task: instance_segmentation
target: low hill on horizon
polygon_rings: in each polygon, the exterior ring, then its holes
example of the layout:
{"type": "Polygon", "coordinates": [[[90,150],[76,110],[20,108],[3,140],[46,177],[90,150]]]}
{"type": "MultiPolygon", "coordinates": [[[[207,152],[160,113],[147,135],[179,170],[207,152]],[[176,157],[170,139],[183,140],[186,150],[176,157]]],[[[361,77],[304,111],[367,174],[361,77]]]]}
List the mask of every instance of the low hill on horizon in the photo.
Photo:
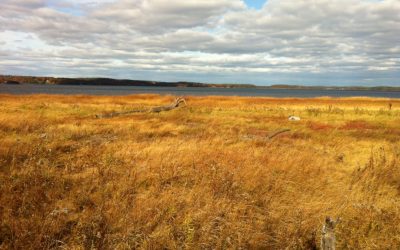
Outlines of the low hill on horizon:
{"type": "Polygon", "coordinates": [[[115,86],[147,86],[170,87],[207,87],[230,88],[253,88],[257,86],[248,84],[213,84],[194,82],[181,81],[177,82],[158,81],[138,80],[122,79],[104,78],[69,78],[47,77],[25,76],[1,75],[0,78],[0,83],[25,84],[43,84],[66,85],[92,85],[115,86]]]}
{"type": "Polygon", "coordinates": [[[314,86],[300,85],[278,84],[267,86],[259,86],[252,84],[225,84],[207,83],[183,81],[173,82],[161,81],[139,80],[124,79],[102,78],[78,78],[56,77],[34,76],[0,75],[0,84],[40,84],[63,85],[87,85],[110,86],[143,86],[166,87],[194,87],[229,88],[250,88],[273,89],[287,89],[310,90],[355,90],[360,91],[364,90],[381,91],[400,91],[400,87],[388,86],[375,86],[371,87],[363,86],[314,86]]]}

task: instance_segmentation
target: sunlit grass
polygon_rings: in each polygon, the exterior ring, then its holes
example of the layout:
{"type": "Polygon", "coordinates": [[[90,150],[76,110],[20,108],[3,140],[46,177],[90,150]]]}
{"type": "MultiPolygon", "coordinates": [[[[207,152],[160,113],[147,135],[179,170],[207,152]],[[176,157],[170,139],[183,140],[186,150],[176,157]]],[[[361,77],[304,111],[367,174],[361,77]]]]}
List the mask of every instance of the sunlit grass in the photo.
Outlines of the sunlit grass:
{"type": "Polygon", "coordinates": [[[162,248],[211,249],[232,248],[307,249],[319,244],[320,230],[326,215],[343,218],[337,229],[338,247],[353,249],[386,249],[400,245],[400,175],[399,159],[400,155],[400,100],[357,98],[336,99],[328,98],[304,99],[295,98],[186,97],[188,106],[159,114],[142,113],[97,120],[95,114],[156,106],[171,103],[173,96],[142,95],[118,97],[33,95],[29,96],[0,95],[0,248],[28,249],[65,248],[127,249],[138,248],[157,249],[162,248]],[[265,137],[284,127],[291,130],[269,140],[265,137]],[[295,122],[288,121],[289,114],[301,117],[301,121],[295,122]]]}

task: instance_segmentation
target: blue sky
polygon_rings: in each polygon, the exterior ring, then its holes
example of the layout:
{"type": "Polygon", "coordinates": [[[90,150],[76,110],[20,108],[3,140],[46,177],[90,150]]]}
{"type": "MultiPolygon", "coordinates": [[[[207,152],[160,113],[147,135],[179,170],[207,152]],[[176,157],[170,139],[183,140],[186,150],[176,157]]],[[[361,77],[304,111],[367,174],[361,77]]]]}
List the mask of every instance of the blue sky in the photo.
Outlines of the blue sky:
{"type": "Polygon", "coordinates": [[[385,85],[400,86],[400,46],[398,37],[400,33],[400,0],[321,0],[317,1],[301,0],[268,0],[268,4],[258,0],[184,0],[137,0],[133,1],[119,0],[0,0],[0,74],[41,75],[67,77],[104,77],[167,81],[193,81],[213,83],[249,83],[261,85],[284,84],[349,86],[354,85],[374,86],[385,85]]]}
{"type": "Polygon", "coordinates": [[[259,9],[261,9],[264,4],[267,1],[265,0],[245,0],[246,5],[252,8],[259,9]]]}

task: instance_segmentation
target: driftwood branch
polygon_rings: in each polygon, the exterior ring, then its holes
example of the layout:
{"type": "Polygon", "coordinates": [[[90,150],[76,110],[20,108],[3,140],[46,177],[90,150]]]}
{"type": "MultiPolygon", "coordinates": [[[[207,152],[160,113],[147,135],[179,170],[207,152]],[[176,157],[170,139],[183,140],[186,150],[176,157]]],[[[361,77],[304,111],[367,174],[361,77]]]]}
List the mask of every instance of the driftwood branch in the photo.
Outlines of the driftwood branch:
{"type": "Polygon", "coordinates": [[[187,105],[185,99],[180,97],[181,98],[176,98],[174,102],[172,104],[164,106],[160,106],[151,108],[148,112],[154,112],[158,113],[164,111],[169,111],[179,107],[180,104],[183,103],[185,104],[185,106],[187,105]]]}
{"type": "Polygon", "coordinates": [[[175,109],[179,107],[181,103],[184,103],[186,107],[186,102],[184,98],[180,97],[178,98],[176,98],[174,102],[169,105],[161,106],[154,107],[149,109],[139,109],[126,111],[120,112],[116,112],[105,114],[98,114],[97,113],[96,118],[111,118],[117,116],[135,113],[159,113],[163,111],[169,111],[175,109]]]}
{"type": "Polygon", "coordinates": [[[288,132],[291,130],[289,129],[280,129],[282,130],[278,130],[273,132],[269,135],[268,136],[268,137],[266,138],[271,139],[278,135],[283,133],[288,132]]]}
{"type": "Polygon", "coordinates": [[[332,219],[332,218],[328,216],[325,220],[325,223],[322,229],[321,245],[321,249],[324,250],[335,250],[336,248],[336,244],[335,229],[336,225],[340,222],[340,218],[339,217],[336,221],[332,219]]]}
{"type": "Polygon", "coordinates": [[[271,132],[270,134],[266,136],[252,135],[247,135],[243,136],[244,139],[251,140],[257,139],[258,140],[270,140],[275,137],[283,133],[291,131],[292,130],[288,129],[284,128],[286,129],[282,129],[271,132]]]}

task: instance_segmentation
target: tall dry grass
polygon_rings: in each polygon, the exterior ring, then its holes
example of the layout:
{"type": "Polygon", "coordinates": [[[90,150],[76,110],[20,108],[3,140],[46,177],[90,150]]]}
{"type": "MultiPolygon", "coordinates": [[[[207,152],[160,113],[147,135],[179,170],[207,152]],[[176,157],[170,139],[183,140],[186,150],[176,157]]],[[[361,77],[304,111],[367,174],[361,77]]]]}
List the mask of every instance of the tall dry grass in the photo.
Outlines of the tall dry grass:
{"type": "Polygon", "coordinates": [[[0,95],[0,249],[7,249],[207,249],[315,249],[319,244],[320,232],[325,216],[342,217],[337,230],[338,248],[359,249],[395,249],[400,246],[400,173],[399,164],[400,100],[350,98],[346,99],[292,99],[214,97],[187,97],[188,107],[158,114],[144,113],[105,119],[96,119],[94,114],[154,106],[170,102],[173,98],[169,96],[144,95],[119,97],[65,96],[22,96],[0,95]],[[264,139],[269,133],[284,128],[292,130],[269,140],[264,139]],[[299,122],[287,121],[288,115],[298,115],[303,119],[299,122]],[[388,110],[389,101],[393,106],[388,110]]]}

